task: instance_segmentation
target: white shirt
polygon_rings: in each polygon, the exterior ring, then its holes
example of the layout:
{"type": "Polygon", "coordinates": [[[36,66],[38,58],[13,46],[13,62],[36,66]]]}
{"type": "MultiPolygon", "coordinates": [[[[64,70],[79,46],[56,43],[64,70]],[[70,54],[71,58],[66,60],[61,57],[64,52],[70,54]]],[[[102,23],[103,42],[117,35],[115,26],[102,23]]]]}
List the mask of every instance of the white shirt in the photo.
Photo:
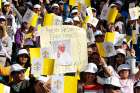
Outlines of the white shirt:
{"type": "Polygon", "coordinates": [[[72,65],[72,58],[69,53],[65,51],[66,52],[61,53],[57,54],[59,53],[55,53],[55,58],[58,65],[72,65]]]}

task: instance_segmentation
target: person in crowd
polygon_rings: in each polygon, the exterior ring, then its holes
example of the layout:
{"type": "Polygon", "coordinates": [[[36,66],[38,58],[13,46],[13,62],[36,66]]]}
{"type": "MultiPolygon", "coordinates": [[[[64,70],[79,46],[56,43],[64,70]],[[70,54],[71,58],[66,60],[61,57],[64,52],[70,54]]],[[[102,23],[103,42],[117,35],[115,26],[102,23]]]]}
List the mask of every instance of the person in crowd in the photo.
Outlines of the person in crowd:
{"type": "Polygon", "coordinates": [[[1,56],[5,57],[11,60],[12,48],[12,41],[7,32],[6,25],[5,27],[6,23],[6,18],[4,16],[0,16],[0,52],[1,56]]]}
{"type": "MultiPolygon", "coordinates": [[[[130,69],[131,69],[129,64],[121,64],[118,68],[118,70],[117,70],[120,77],[119,80],[120,78],[121,88],[121,92],[124,93],[133,93],[134,91],[134,85],[136,81],[140,78],[140,70],[134,75],[131,75],[130,73],[130,69]]],[[[138,66],[139,70],[140,68],[140,66],[138,66]]]]}
{"type": "Polygon", "coordinates": [[[10,93],[27,93],[25,92],[35,93],[34,87],[36,82],[35,80],[36,79],[32,77],[30,80],[25,80],[25,73],[24,75],[25,71],[25,67],[24,69],[21,65],[17,64],[13,64],[15,65],[12,65],[11,70],[11,75],[13,79],[14,80],[10,83],[9,84],[10,88],[11,87],[10,93]]]}
{"type": "Polygon", "coordinates": [[[101,85],[97,83],[97,79],[96,74],[97,76],[96,72],[98,71],[97,65],[96,67],[96,64],[92,63],[89,63],[87,66],[86,70],[84,71],[83,78],[84,79],[82,83],[79,85],[79,92],[77,93],[83,93],[81,92],[80,91],[88,92],[103,93],[103,89],[102,85],[101,85]],[[81,91],[80,89],[81,87],[81,91]]]}
{"type": "Polygon", "coordinates": [[[112,79],[111,79],[107,82],[104,84],[104,93],[122,93],[121,90],[121,84],[118,78],[116,77],[112,77],[112,79]]]}
{"type": "Polygon", "coordinates": [[[29,48],[38,46],[37,45],[37,36],[36,35],[37,31],[35,31],[35,27],[31,26],[29,28],[29,32],[28,30],[25,34],[24,47],[25,48],[29,48]]]}
{"type": "Polygon", "coordinates": [[[15,35],[15,40],[16,48],[18,49],[23,48],[24,44],[24,38],[26,33],[29,29],[28,23],[27,22],[23,22],[21,25],[21,28],[18,29],[15,35]]]}
{"type": "Polygon", "coordinates": [[[126,51],[124,49],[120,49],[120,48],[116,50],[117,54],[116,53],[114,60],[115,58],[114,65],[115,66],[113,66],[116,71],[118,67],[118,66],[122,64],[125,64],[126,51]]]}
{"type": "Polygon", "coordinates": [[[66,25],[73,25],[74,23],[72,19],[70,18],[66,18],[63,24],[66,25]]]}
{"type": "Polygon", "coordinates": [[[14,41],[14,34],[16,33],[17,25],[14,14],[13,15],[14,9],[13,11],[11,3],[6,1],[7,2],[4,2],[3,10],[2,11],[4,16],[6,17],[7,21],[7,31],[9,36],[11,37],[13,43],[14,41]]]}
{"type": "Polygon", "coordinates": [[[51,6],[52,12],[53,13],[59,16],[60,14],[60,12],[59,5],[55,3],[51,6]]]}
{"type": "Polygon", "coordinates": [[[74,25],[80,27],[82,26],[80,19],[78,16],[75,16],[73,19],[74,25]]]}
{"type": "Polygon", "coordinates": [[[33,10],[36,14],[40,15],[41,13],[41,5],[37,4],[35,4],[33,8],[33,10]]]}
{"type": "Polygon", "coordinates": [[[104,34],[99,30],[95,30],[97,31],[93,33],[95,38],[95,42],[104,42],[104,34]]]}
{"type": "Polygon", "coordinates": [[[28,67],[31,67],[30,58],[28,51],[25,49],[20,49],[18,52],[16,62],[17,63],[19,64],[26,69],[28,69],[28,67]]]}

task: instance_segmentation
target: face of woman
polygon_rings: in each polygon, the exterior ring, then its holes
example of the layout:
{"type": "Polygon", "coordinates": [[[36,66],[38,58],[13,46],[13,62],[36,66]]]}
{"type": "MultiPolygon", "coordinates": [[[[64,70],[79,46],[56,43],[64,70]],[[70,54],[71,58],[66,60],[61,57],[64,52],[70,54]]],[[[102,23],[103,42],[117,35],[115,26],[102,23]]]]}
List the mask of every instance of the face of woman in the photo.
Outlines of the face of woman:
{"type": "Polygon", "coordinates": [[[129,75],[129,70],[121,70],[119,73],[120,78],[123,79],[128,79],[129,75]]]}
{"type": "Polygon", "coordinates": [[[5,5],[4,8],[5,11],[8,12],[9,12],[11,8],[10,5],[5,5]]]}
{"type": "Polygon", "coordinates": [[[23,54],[19,56],[19,63],[22,64],[26,64],[28,60],[28,55],[24,54],[23,54]]]}
{"type": "Polygon", "coordinates": [[[13,79],[17,82],[23,81],[25,79],[24,70],[23,71],[15,72],[14,77],[13,75],[13,79]]]}
{"type": "Polygon", "coordinates": [[[116,62],[118,65],[123,64],[123,63],[125,60],[124,56],[121,54],[117,54],[116,58],[116,62]]]}
{"type": "Polygon", "coordinates": [[[88,84],[93,83],[94,80],[95,82],[96,76],[96,75],[92,73],[88,73],[88,71],[85,75],[85,79],[86,83],[90,83],[88,84]]]}
{"type": "Polygon", "coordinates": [[[6,25],[6,21],[4,19],[0,19],[0,25],[1,27],[6,25]]]}

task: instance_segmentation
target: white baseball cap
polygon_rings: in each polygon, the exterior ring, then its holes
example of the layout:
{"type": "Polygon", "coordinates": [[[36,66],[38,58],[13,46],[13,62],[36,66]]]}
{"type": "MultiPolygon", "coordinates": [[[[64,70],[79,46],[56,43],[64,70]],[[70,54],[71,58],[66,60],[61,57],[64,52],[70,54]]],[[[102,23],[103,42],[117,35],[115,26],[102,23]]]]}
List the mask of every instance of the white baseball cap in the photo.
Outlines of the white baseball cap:
{"type": "Polygon", "coordinates": [[[71,12],[71,14],[76,13],[78,13],[78,10],[77,9],[73,9],[71,12]]]}
{"type": "Polygon", "coordinates": [[[18,55],[25,54],[29,55],[28,51],[25,49],[21,49],[18,51],[18,55]]]}
{"type": "Polygon", "coordinates": [[[41,7],[41,5],[37,4],[36,5],[35,3],[34,8],[40,9],[41,7]]]}
{"type": "Polygon", "coordinates": [[[58,7],[59,9],[59,5],[56,3],[55,2],[52,6],[52,9],[54,7],[58,7]]]}
{"type": "Polygon", "coordinates": [[[10,2],[6,1],[5,3],[4,1],[4,7],[6,5],[10,5],[10,2]]]}
{"type": "Polygon", "coordinates": [[[24,70],[26,69],[24,68],[19,64],[14,64],[12,65],[11,66],[11,72],[15,71],[19,71],[24,70]]]}
{"type": "Polygon", "coordinates": [[[94,32],[94,36],[100,35],[104,35],[103,34],[100,30],[96,30],[98,31],[94,32]]]}
{"type": "Polygon", "coordinates": [[[0,19],[5,19],[6,20],[5,16],[0,16],[0,19]]]}
{"type": "Polygon", "coordinates": [[[117,87],[121,87],[121,84],[119,78],[115,76],[112,77],[110,77],[107,81],[106,79],[105,84],[110,85],[116,86],[117,87]]]}
{"type": "Polygon", "coordinates": [[[118,54],[121,54],[126,55],[126,53],[124,49],[119,48],[119,49],[116,50],[117,55],[118,54]]]}
{"type": "Polygon", "coordinates": [[[84,72],[96,73],[98,70],[97,66],[95,66],[97,65],[93,63],[89,63],[87,66],[86,70],[84,72]]]}
{"type": "Polygon", "coordinates": [[[65,18],[67,19],[63,22],[68,23],[73,23],[73,20],[70,18],[65,18]]]}
{"type": "Polygon", "coordinates": [[[130,68],[131,70],[130,65],[126,64],[121,64],[117,69],[118,72],[122,70],[130,70],[130,68]]]}
{"type": "Polygon", "coordinates": [[[73,21],[77,21],[80,22],[80,20],[78,16],[75,16],[73,19],[73,21]]]}

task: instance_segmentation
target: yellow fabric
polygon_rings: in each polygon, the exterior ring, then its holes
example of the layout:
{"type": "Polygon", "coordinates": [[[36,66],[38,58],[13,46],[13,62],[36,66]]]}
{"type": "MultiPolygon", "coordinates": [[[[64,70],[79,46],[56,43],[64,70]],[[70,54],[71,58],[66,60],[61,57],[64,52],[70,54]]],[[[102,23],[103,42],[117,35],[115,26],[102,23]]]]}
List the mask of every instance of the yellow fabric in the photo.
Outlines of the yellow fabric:
{"type": "Polygon", "coordinates": [[[132,31],[132,44],[137,44],[136,31],[132,31]]]}
{"type": "Polygon", "coordinates": [[[103,43],[96,43],[98,50],[98,51],[100,55],[100,56],[105,57],[106,57],[106,53],[104,48],[103,43]]]}
{"type": "Polygon", "coordinates": [[[108,42],[114,43],[115,39],[115,32],[106,32],[105,37],[105,41],[108,42]]]}
{"type": "Polygon", "coordinates": [[[5,76],[11,75],[10,74],[11,67],[10,66],[6,67],[0,66],[0,75],[5,76]]]}
{"type": "Polygon", "coordinates": [[[40,52],[40,48],[30,48],[29,51],[30,49],[30,54],[31,62],[32,62],[34,58],[40,58],[41,56],[40,52]]]}
{"type": "Polygon", "coordinates": [[[68,76],[64,76],[64,93],[77,93],[77,78],[76,77],[68,76]]]}
{"type": "Polygon", "coordinates": [[[43,75],[52,75],[53,74],[54,64],[55,60],[54,59],[50,59],[44,58],[43,71],[43,75]]]}
{"type": "Polygon", "coordinates": [[[4,85],[0,83],[0,93],[4,93],[4,85]]]}
{"type": "Polygon", "coordinates": [[[53,24],[53,20],[54,14],[53,13],[47,14],[49,13],[46,13],[44,19],[43,26],[52,26],[53,24]]]}
{"type": "Polygon", "coordinates": [[[76,0],[69,0],[69,5],[75,6],[76,4],[76,0]]]}
{"type": "Polygon", "coordinates": [[[30,26],[36,27],[38,19],[38,15],[35,13],[34,13],[30,21],[30,26]]]}
{"type": "Polygon", "coordinates": [[[91,4],[90,0],[85,0],[85,4],[88,6],[91,6],[91,4]]]}
{"type": "Polygon", "coordinates": [[[118,14],[118,9],[115,7],[111,8],[110,8],[107,18],[108,23],[114,23],[116,18],[118,14]]]}
{"type": "Polygon", "coordinates": [[[0,8],[2,8],[2,0],[0,0],[0,8]]]}

